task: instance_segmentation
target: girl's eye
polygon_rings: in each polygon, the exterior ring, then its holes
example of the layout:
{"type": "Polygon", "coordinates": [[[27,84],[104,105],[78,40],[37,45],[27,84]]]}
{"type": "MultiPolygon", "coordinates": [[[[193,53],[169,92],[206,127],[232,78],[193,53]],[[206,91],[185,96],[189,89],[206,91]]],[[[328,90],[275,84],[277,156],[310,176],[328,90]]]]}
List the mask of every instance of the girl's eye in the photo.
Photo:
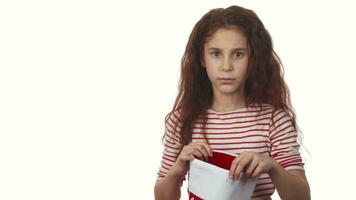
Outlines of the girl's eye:
{"type": "Polygon", "coordinates": [[[209,53],[215,57],[219,56],[220,54],[221,53],[216,51],[214,52],[209,53]]]}
{"type": "Polygon", "coordinates": [[[235,57],[240,58],[244,55],[243,54],[242,52],[236,52],[235,55],[235,57]]]}

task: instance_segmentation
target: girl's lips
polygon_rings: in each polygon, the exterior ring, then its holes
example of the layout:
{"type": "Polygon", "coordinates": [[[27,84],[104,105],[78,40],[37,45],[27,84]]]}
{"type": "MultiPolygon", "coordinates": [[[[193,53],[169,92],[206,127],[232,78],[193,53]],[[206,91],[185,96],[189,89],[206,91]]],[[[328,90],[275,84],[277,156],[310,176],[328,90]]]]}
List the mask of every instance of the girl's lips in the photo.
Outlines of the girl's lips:
{"type": "Polygon", "coordinates": [[[236,80],[233,78],[218,78],[218,80],[236,80]]]}
{"type": "Polygon", "coordinates": [[[218,80],[222,82],[222,84],[232,84],[235,79],[227,78],[219,78],[218,80]]]}

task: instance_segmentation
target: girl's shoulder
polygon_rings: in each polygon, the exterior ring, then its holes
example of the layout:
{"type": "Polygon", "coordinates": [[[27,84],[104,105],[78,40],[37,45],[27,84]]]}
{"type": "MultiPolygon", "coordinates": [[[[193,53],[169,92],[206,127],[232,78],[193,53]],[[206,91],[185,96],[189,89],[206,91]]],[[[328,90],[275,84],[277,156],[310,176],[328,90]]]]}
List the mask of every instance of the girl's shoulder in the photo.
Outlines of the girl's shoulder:
{"type": "Polygon", "coordinates": [[[171,111],[166,115],[166,122],[170,122],[168,121],[175,123],[181,123],[182,119],[181,121],[181,109],[175,109],[171,111]]]}

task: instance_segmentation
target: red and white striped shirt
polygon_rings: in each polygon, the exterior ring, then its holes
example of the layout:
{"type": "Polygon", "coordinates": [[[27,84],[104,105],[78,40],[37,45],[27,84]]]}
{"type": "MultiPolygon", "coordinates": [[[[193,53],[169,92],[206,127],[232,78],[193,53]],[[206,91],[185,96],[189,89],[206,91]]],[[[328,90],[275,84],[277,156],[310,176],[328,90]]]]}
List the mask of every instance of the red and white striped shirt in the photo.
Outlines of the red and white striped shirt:
{"type": "MultiPolygon", "coordinates": [[[[267,155],[271,157],[279,163],[284,169],[289,170],[297,169],[304,170],[304,164],[300,156],[299,149],[299,145],[297,141],[297,132],[292,123],[290,116],[284,111],[280,109],[274,112],[272,116],[273,106],[266,104],[262,104],[262,111],[257,104],[252,104],[247,107],[237,109],[237,110],[226,112],[217,112],[211,109],[207,110],[208,114],[205,128],[202,132],[202,124],[197,122],[193,125],[192,138],[192,142],[205,141],[203,134],[207,137],[208,143],[213,150],[220,150],[238,155],[245,151],[252,151],[267,155]]],[[[168,120],[165,126],[165,134],[163,154],[160,168],[157,174],[159,179],[165,176],[177,158],[180,145],[180,138],[179,133],[173,134],[175,125],[179,125],[175,130],[180,131],[179,112],[175,111],[168,120]]],[[[259,177],[251,199],[269,199],[274,192],[275,188],[268,174],[264,173],[259,177]]]]}

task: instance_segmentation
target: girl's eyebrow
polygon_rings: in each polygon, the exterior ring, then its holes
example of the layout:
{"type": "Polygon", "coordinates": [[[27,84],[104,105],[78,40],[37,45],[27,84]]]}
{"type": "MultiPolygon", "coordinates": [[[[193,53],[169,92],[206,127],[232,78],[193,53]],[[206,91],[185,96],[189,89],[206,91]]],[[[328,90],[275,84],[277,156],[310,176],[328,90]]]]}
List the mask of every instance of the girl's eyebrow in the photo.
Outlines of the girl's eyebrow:
{"type": "MultiPolygon", "coordinates": [[[[246,51],[246,48],[235,48],[231,51],[246,51]]],[[[207,49],[210,51],[211,50],[222,50],[220,49],[221,48],[211,47],[207,49]]]]}

